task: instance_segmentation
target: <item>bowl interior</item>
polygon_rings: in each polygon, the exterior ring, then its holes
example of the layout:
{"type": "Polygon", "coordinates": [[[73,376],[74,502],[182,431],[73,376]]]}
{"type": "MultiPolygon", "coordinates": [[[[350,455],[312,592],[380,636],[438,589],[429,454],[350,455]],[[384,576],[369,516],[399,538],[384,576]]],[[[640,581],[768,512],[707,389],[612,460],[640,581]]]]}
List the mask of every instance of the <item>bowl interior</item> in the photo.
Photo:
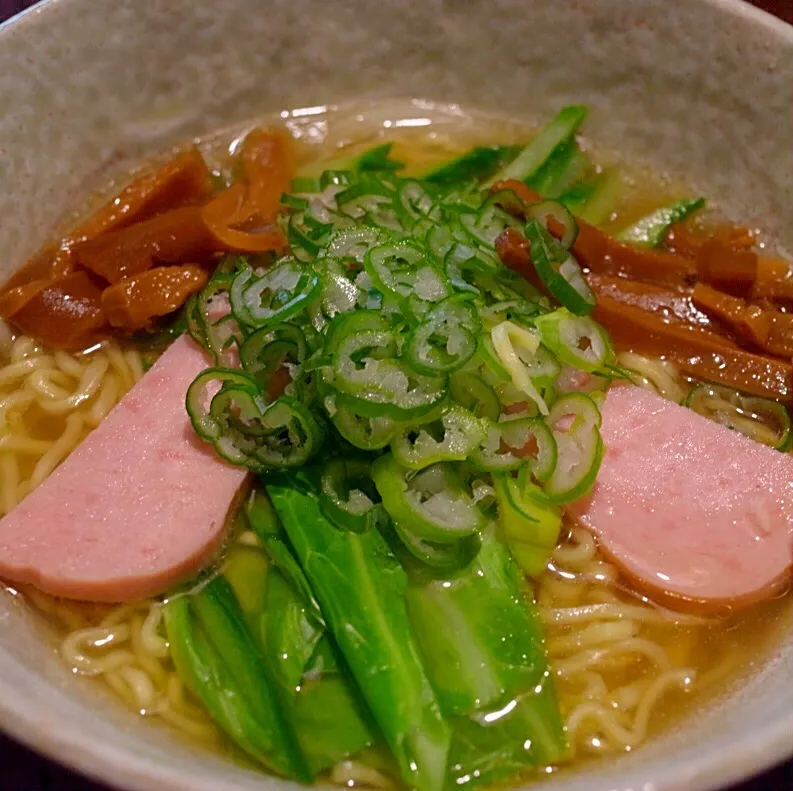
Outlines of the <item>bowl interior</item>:
{"type": "MultiPolygon", "coordinates": [[[[630,160],[679,177],[714,200],[727,215],[763,227],[781,249],[793,249],[793,229],[784,210],[793,204],[792,91],[793,30],[742,4],[728,0],[699,0],[672,6],[662,0],[556,2],[552,0],[433,0],[410,4],[364,0],[272,0],[265,5],[238,0],[215,3],[192,0],[124,0],[100,5],[86,0],[50,0],[0,32],[0,92],[9,111],[0,116],[0,281],[4,280],[90,192],[137,159],[188,137],[274,110],[380,97],[422,97],[527,118],[548,116],[564,103],[583,102],[593,106],[587,134],[630,160]]],[[[68,673],[18,600],[3,595],[0,606],[0,726],[52,756],[125,789],[275,789],[288,785],[199,751],[167,731],[127,714],[107,694],[68,673]]],[[[705,791],[758,769],[790,752],[793,723],[793,629],[741,688],[638,752],[587,770],[549,778],[542,787],[578,791],[625,789],[705,791]]]]}

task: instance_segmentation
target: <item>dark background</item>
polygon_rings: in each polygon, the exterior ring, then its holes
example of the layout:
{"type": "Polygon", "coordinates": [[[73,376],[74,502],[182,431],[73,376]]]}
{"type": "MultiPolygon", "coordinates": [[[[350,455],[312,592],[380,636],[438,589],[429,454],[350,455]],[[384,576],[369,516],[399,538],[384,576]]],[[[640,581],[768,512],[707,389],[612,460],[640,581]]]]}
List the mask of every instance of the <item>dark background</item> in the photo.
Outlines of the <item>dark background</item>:
{"type": "MultiPolygon", "coordinates": [[[[0,791],[108,791],[103,787],[73,774],[50,762],[12,741],[0,735],[0,791]]],[[[747,783],[736,787],[730,791],[793,791],[793,760],[747,783]]],[[[793,24],[793,0],[754,0],[753,4],[773,13],[793,24]]],[[[0,22],[33,4],[21,0],[0,0],[0,22]]],[[[97,2],[112,2],[112,0],[97,0],[97,2]]],[[[681,0],[666,0],[671,3],[681,0]]]]}

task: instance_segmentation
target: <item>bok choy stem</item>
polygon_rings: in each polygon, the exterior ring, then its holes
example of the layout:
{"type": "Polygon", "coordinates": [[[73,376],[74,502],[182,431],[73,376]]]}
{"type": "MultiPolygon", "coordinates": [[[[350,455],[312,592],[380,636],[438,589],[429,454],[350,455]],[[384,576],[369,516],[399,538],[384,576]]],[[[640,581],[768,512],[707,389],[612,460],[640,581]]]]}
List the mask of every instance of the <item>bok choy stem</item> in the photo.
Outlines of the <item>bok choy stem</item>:
{"type": "Polygon", "coordinates": [[[450,772],[455,786],[491,782],[539,764],[553,763],[563,757],[568,748],[544,649],[542,631],[528,587],[504,543],[497,538],[492,527],[483,533],[480,552],[471,564],[455,574],[434,573],[416,563],[406,563],[410,582],[406,594],[409,616],[432,684],[436,688],[443,713],[450,718],[454,734],[450,756],[450,772]]]}

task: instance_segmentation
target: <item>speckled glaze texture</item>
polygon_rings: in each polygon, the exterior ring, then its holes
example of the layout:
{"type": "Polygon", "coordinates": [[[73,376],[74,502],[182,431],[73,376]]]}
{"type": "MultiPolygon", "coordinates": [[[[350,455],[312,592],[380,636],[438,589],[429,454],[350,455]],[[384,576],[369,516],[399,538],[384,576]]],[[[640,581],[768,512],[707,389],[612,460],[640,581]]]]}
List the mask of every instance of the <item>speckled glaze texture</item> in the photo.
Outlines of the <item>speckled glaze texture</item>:
{"type": "MultiPolygon", "coordinates": [[[[50,0],[0,31],[0,282],[27,258],[90,190],[139,157],[190,136],[267,111],[365,97],[423,97],[532,118],[546,116],[565,102],[586,102],[594,107],[588,133],[636,162],[678,175],[719,202],[728,214],[763,225],[781,248],[793,249],[793,30],[734,0],[454,0],[112,0],[50,0]]],[[[0,600],[0,727],[61,761],[128,791],[276,791],[291,785],[227,763],[222,757],[200,752],[162,728],[129,715],[98,689],[69,674],[32,626],[19,603],[3,596],[0,600]]],[[[625,758],[547,780],[541,788],[568,791],[709,791],[793,753],[793,644],[790,640],[734,695],[715,703],[679,729],[625,758]]]]}

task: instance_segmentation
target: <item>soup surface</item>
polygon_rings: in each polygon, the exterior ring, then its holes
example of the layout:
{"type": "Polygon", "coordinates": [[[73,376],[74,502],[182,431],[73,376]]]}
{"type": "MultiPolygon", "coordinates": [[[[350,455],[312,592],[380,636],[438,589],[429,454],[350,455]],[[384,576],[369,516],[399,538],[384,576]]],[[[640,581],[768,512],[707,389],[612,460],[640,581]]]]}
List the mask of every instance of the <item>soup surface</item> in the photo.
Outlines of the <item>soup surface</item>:
{"type": "MultiPolygon", "coordinates": [[[[531,581],[569,748],[557,762],[530,768],[517,760],[509,778],[555,772],[601,755],[631,750],[720,694],[728,694],[744,676],[765,662],[780,630],[792,628],[790,598],[778,587],[769,600],[737,614],[728,606],[706,613],[673,611],[647,597],[600,551],[592,534],[565,515],[558,542],[542,571],[531,581]]],[[[9,344],[7,359],[0,371],[0,515],[9,513],[69,455],[157,360],[165,343],[155,336],[99,341],[80,354],[51,349],[20,333],[9,344]]],[[[393,144],[385,156],[404,165],[399,175],[421,177],[476,147],[523,146],[537,134],[537,128],[515,120],[482,115],[453,105],[440,106],[418,100],[410,102],[304,108],[257,119],[243,128],[222,130],[197,143],[218,185],[234,181],[245,136],[255,127],[285,128],[293,141],[294,171],[300,179],[317,179],[323,171],[343,171],[352,159],[385,143],[393,144]]],[[[191,692],[175,666],[163,620],[163,597],[118,605],[74,601],[53,597],[32,587],[14,585],[6,591],[41,617],[64,660],[77,672],[106,684],[131,710],[143,716],[161,718],[192,738],[245,759],[195,690],[191,692]]],[[[690,195],[686,186],[620,161],[617,154],[579,137],[580,168],[575,184],[597,185],[580,209],[607,234],[617,234],[649,213],[690,195]]],[[[241,602],[263,596],[268,563],[260,535],[240,513],[215,569],[180,597],[216,574],[224,574],[241,602]]],[[[700,381],[671,360],[636,354],[615,340],[618,364],[638,384],[682,402],[700,381]]],[[[337,784],[383,786],[400,783],[399,770],[378,737],[321,771],[337,784]]],[[[776,429],[766,417],[746,410],[739,415],[745,433],[760,439],[776,429]]],[[[692,233],[708,234],[723,222],[713,207],[687,224],[692,233]]],[[[480,491],[485,505],[497,494],[489,485],[480,491]]],[[[475,783],[477,776],[458,775],[456,784],[475,783]]],[[[493,759],[508,764],[512,756],[493,759]]]]}

